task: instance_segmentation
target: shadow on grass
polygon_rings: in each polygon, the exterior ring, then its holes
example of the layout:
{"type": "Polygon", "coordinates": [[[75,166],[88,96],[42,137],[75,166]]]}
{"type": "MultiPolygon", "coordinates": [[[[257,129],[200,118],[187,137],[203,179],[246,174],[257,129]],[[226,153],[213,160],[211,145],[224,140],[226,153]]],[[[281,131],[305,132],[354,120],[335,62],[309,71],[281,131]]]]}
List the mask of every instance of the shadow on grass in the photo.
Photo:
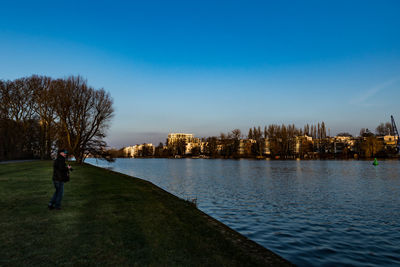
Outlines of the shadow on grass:
{"type": "Polygon", "coordinates": [[[66,184],[65,189],[65,197],[62,211],[52,211],[53,218],[58,226],[57,232],[63,236],[60,246],[57,250],[61,250],[63,246],[69,250],[58,258],[55,264],[68,264],[89,265],[94,263],[98,264],[117,265],[130,265],[135,264],[146,265],[151,256],[146,248],[146,241],[137,223],[129,213],[134,211],[129,203],[130,199],[123,199],[118,191],[118,187],[112,184],[119,181],[106,180],[111,177],[103,177],[104,173],[102,174],[98,169],[74,166],[74,172],[71,176],[71,182],[66,184]]]}

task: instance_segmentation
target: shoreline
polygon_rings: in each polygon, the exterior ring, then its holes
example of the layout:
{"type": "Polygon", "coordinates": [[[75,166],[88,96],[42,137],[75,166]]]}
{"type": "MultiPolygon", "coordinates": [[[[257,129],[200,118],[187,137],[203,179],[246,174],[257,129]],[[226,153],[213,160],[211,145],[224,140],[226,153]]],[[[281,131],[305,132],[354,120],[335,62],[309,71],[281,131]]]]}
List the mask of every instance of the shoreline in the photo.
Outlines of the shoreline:
{"type": "MultiPolygon", "coordinates": [[[[171,157],[118,157],[113,159],[120,159],[171,159],[175,160],[186,159],[191,159],[220,160],[233,160],[237,161],[242,160],[267,161],[374,161],[374,158],[326,158],[304,159],[297,158],[293,159],[283,159],[261,158],[222,158],[200,157],[181,157],[177,158],[171,157]]],[[[384,161],[388,160],[390,161],[394,160],[395,161],[400,160],[400,155],[399,157],[385,158],[381,158],[377,157],[376,156],[377,160],[384,161]]],[[[92,157],[88,157],[84,160],[89,159],[94,159],[106,161],[105,159],[98,158],[92,157]]]]}

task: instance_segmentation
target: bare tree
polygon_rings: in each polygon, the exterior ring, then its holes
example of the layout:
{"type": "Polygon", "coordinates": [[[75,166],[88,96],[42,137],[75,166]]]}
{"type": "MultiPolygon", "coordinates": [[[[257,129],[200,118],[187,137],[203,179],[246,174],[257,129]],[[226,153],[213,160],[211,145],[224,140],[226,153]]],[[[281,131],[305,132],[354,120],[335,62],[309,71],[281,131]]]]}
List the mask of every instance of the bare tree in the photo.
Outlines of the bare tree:
{"type": "Polygon", "coordinates": [[[52,79],[49,77],[33,75],[27,81],[30,88],[33,93],[34,104],[35,102],[34,109],[35,113],[39,116],[40,134],[39,145],[40,143],[40,153],[41,159],[51,159],[51,154],[54,148],[55,142],[54,138],[57,130],[55,109],[56,105],[55,101],[56,97],[52,79]]]}
{"type": "Polygon", "coordinates": [[[376,131],[376,135],[381,136],[389,135],[393,133],[393,131],[392,124],[389,122],[385,122],[387,123],[380,123],[377,127],[375,133],[376,131]]]}
{"type": "Polygon", "coordinates": [[[100,156],[108,158],[105,151],[106,144],[103,140],[110,121],[113,116],[112,100],[109,94],[102,89],[96,90],[88,86],[86,80],[79,76],[71,76],[65,81],[60,80],[56,83],[55,88],[57,92],[56,97],[56,107],[55,109],[59,119],[60,128],[58,132],[59,146],[64,146],[68,148],[76,158],[77,162],[82,163],[85,158],[89,153],[95,156],[100,156]]]}
{"type": "Polygon", "coordinates": [[[1,135],[1,151],[0,158],[5,159],[9,159],[33,157],[33,153],[37,146],[38,123],[36,114],[34,112],[33,107],[34,103],[32,90],[27,86],[26,77],[12,81],[8,81],[2,82],[0,87],[1,93],[0,107],[1,113],[0,129],[1,135]]]}

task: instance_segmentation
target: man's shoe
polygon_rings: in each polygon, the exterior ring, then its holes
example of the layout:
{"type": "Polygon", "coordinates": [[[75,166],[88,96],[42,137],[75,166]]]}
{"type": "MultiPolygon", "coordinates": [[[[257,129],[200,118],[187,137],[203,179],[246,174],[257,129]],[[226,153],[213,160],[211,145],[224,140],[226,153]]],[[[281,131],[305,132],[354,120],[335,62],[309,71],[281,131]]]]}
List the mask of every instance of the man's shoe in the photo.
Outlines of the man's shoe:
{"type": "Polygon", "coordinates": [[[51,210],[55,209],[54,208],[54,206],[48,205],[48,209],[51,210]]]}

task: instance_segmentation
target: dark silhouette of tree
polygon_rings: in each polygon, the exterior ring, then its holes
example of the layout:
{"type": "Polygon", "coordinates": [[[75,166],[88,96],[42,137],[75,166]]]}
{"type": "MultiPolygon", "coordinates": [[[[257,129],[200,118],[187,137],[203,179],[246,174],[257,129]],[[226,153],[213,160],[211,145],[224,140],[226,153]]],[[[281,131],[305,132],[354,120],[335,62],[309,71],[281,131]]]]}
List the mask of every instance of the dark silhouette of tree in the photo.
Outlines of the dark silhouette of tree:
{"type": "Polygon", "coordinates": [[[360,130],[360,137],[370,137],[375,135],[371,132],[370,132],[368,128],[367,129],[363,128],[360,130]]]}
{"type": "Polygon", "coordinates": [[[35,113],[33,107],[34,105],[33,92],[27,83],[26,77],[12,81],[2,81],[0,85],[0,101],[1,105],[0,109],[1,113],[0,118],[0,132],[1,136],[0,147],[0,159],[13,159],[30,158],[34,157],[39,145],[38,140],[38,136],[39,130],[38,117],[35,113]]]}
{"type": "Polygon", "coordinates": [[[371,135],[370,135],[366,137],[365,136],[361,144],[361,152],[363,155],[363,156],[367,158],[374,157],[383,149],[383,145],[382,141],[378,140],[375,136],[371,135]]]}
{"type": "Polygon", "coordinates": [[[254,139],[253,131],[252,128],[250,128],[248,134],[247,138],[250,139],[254,139]]]}
{"type": "Polygon", "coordinates": [[[55,101],[56,97],[55,95],[55,91],[52,85],[52,79],[49,77],[33,75],[27,81],[30,87],[33,92],[34,104],[34,110],[39,117],[40,133],[39,143],[40,149],[40,155],[41,159],[50,159],[52,151],[55,150],[55,138],[57,131],[56,117],[55,108],[56,104],[55,101]]]}
{"type": "Polygon", "coordinates": [[[194,146],[191,150],[191,155],[194,156],[199,156],[201,153],[201,148],[198,146],[194,146]]]}
{"type": "Polygon", "coordinates": [[[66,81],[58,80],[56,88],[56,103],[58,103],[55,108],[59,121],[60,126],[58,134],[59,146],[67,147],[75,157],[78,163],[82,163],[87,154],[95,155],[104,155],[106,144],[103,140],[113,114],[112,100],[109,94],[102,89],[96,90],[88,86],[86,80],[79,76],[70,76],[66,81]]]}
{"type": "Polygon", "coordinates": [[[393,131],[392,124],[389,122],[385,122],[387,123],[380,123],[377,127],[375,131],[377,136],[379,136],[392,135],[393,131]]]}
{"type": "Polygon", "coordinates": [[[353,137],[350,133],[346,132],[341,132],[337,134],[337,136],[348,137],[353,137]]]}
{"type": "Polygon", "coordinates": [[[149,145],[144,143],[142,146],[142,148],[139,152],[139,156],[142,157],[152,157],[153,155],[153,147],[149,145]]]}
{"type": "Polygon", "coordinates": [[[164,157],[164,146],[162,142],[160,142],[158,146],[155,149],[154,156],[157,157],[164,157]]]}
{"type": "Polygon", "coordinates": [[[49,158],[56,145],[67,148],[78,162],[82,162],[85,156],[89,154],[112,160],[105,148],[106,144],[103,140],[105,136],[105,132],[108,127],[108,123],[112,117],[113,111],[111,97],[102,89],[96,90],[88,86],[82,78],[72,76],[66,79],[53,80],[49,77],[33,75],[27,78],[22,78],[11,81],[1,81],[0,86],[0,112],[0,130],[2,138],[0,142],[0,159],[8,159],[26,157],[32,157],[37,154],[43,159],[49,158]]]}
{"type": "Polygon", "coordinates": [[[205,150],[204,152],[207,156],[215,158],[219,156],[218,151],[218,138],[216,137],[209,137],[206,139],[205,150]]]}

